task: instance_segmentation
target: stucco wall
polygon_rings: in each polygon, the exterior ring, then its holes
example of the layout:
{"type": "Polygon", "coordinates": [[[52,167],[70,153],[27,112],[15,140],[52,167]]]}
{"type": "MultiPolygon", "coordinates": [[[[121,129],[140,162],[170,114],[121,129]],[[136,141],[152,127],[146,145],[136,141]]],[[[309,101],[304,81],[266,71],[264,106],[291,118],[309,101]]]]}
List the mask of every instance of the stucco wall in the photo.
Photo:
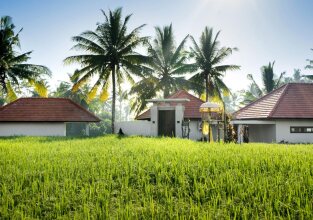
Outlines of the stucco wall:
{"type": "Polygon", "coordinates": [[[0,136],[18,136],[22,135],[29,136],[66,136],[66,127],[65,123],[47,123],[43,122],[33,123],[26,123],[28,122],[22,123],[9,123],[5,122],[7,123],[0,123],[0,136]]]}
{"type": "Polygon", "coordinates": [[[248,125],[249,129],[249,142],[256,142],[271,143],[276,141],[276,132],[275,125],[259,124],[261,125],[248,125]]]}
{"type": "Polygon", "coordinates": [[[276,134],[276,138],[277,142],[286,141],[292,143],[313,143],[313,133],[290,133],[290,127],[293,126],[312,126],[313,128],[313,120],[277,120],[276,123],[276,129],[277,127],[276,134]]]}
{"type": "Polygon", "coordinates": [[[115,133],[118,133],[120,128],[121,128],[124,134],[129,135],[134,135],[149,136],[153,136],[151,133],[151,122],[149,121],[145,121],[135,120],[137,121],[133,121],[117,122],[115,124],[115,133]]]}
{"type": "Polygon", "coordinates": [[[190,121],[189,125],[190,127],[190,139],[195,140],[200,140],[202,138],[202,134],[200,130],[199,132],[199,123],[202,121],[190,121]]]}

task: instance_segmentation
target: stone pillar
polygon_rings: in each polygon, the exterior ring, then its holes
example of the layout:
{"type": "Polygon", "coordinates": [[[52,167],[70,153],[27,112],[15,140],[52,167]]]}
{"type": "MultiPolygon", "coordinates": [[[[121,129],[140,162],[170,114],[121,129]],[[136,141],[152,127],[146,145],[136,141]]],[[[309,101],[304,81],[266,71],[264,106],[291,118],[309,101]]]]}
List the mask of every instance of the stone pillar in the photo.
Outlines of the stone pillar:
{"type": "Polygon", "coordinates": [[[182,122],[184,118],[184,106],[180,105],[182,104],[177,104],[179,105],[176,105],[175,110],[175,131],[176,137],[177,137],[181,138],[182,136],[182,122]]]}
{"type": "Polygon", "coordinates": [[[239,144],[243,143],[243,125],[242,124],[238,124],[237,133],[237,143],[239,143],[239,144]]]}
{"type": "Polygon", "coordinates": [[[158,136],[158,109],[157,105],[154,104],[150,109],[151,119],[151,136],[158,136]]]}
{"type": "Polygon", "coordinates": [[[86,126],[86,136],[89,136],[90,134],[90,130],[89,123],[87,123],[86,126]]]}

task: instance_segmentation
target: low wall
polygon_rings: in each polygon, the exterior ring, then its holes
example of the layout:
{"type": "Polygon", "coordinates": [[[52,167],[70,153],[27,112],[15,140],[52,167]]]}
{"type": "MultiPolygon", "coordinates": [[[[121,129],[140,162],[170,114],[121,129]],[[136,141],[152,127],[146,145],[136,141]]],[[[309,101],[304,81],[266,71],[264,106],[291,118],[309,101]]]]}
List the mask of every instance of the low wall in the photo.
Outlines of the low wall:
{"type": "Polygon", "coordinates": [[[127,135],[134,135],[139,136],[137,135],[144,136],[151,136],[151,122],[149,121],[141,121],[139,120],[135,121],[115,122],[115,133],[118,133],[121,128],[123,132],[123,133],[127,135]]]}
{"type": "Polygon", "coordinates": [[[37,122],[1,122],[0,125],[0,136],[21,136],[19,135],[28,136],[66,136],[66,128],[65,123],[59,122],[61,123],[37,122]]]}

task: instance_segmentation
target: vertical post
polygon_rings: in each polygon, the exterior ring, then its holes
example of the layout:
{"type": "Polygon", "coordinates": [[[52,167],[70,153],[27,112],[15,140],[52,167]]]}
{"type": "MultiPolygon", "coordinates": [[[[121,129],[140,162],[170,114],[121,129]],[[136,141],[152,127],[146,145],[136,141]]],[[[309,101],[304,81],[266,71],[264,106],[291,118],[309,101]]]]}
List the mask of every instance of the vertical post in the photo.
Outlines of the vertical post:
{"type": "Polygon", "coordinates": [[[217,122],[217,137],[219,143],[220,141],[220,124],[218,120],[217,122]]]}
{"type": "Polygon", "coordinates": [[[242,133],[243,125],[241,124],[239,124],[237,130],[237,143],[241,144],[243,141],[243,131],[242,133]]]}
{"type": "Polygon", "coordinates": [[[151,108],[150,107],[151,123],[151,128],[150,132],[151,131],[150,135],[153,136],[158,136],[158,122],[159,124],[158,119],[158,107],[156,103],[155,102],[151,108]]]}
{"type": "Polygon", "coordinates": [[[89,123],[87,123],[86,126],[86,136],[89,136],[90,134],[90,130],[89,123]]]}
{"type": "Polygon", "coordinates": [[[178,103],[175,107],[175,129],[176,137],[180,137],[181,139],[183,136],[182,131],[181,127],[182,128],[184,117],[184,105],[183,107],[181,103],[178,103]]]}
{"type": "Polygon", "coordinates": [[[227,117],[226,116],[225,103],[226,102],[222,101],[223,105],[223,114],[222,112],[223,116],[223,140],[225,144],[226,139],[228,139],[227,134],[227,123],[226,125],[227,121],[226,122],[227,117]]]}

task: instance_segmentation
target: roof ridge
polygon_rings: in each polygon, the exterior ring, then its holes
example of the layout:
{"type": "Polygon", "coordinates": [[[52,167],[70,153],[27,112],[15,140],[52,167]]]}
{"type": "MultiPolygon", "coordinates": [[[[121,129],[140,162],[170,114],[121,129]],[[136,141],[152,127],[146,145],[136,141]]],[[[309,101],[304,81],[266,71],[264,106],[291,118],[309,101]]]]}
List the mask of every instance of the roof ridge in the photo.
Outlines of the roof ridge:
{"type": "Polygon", "coordinates": [[[247,109],[249,107],[254,104],[264,100],[266,98],[271,95],[275,92],[276,92],[284,87],[288,85],[289,84],[285,84],[283,85],[278,88],[274,90],[273,90],[265,95],[259,98],[252,102],[240,109],[233,113],[233,115],[237,115],[240,112],[247,109]]]}
{"type": "Polygon", "coordinates": [[[271,112],[269,113],[268,118],[271,118],[273,114],[274,114],[278,107],[278,106],[280,103],[285,94],[289,88],[290,86],[289,82],[288,84],[284,84],[286,85],[283,92],[281,94],[279,98],[278,99],[278,100],[274,106],[271,112]]]}
{"type": "MultiPolygon", "coordinates": [[[[40,107],[42,102],[43,106],[47,105],[45,104],[54,103],[60,103],[61,106],[65,105],[66,106],[72,106],[69,108],[77,109],[80,114],[85,115],[84,117],[88,119],[88,122],[94,122],[101,121],[101,119],[91,112],[82,106],[72,100],[68,98],[53,98],[33,97],[27,98],[23,97],[25,98],[19,98],[12,102],[1,107],[0,110],[0,116],[4,117],[4,115],[8,114],[7,112],[11,111],[11,109],[19,108],[19,106],[23,106],[23,103],[35,103],[36,106],[39,102],[40,107]],[[22,104],[17,104],[17,106],[13,105],[16,103],[20,103],[22,104]],[[4,111],[7,109],[9,111],[4,111]],[[46,101],[41,101],[41,100],[45,100],[46,101]],[[91,120],[89,119],[92,118],[91,120]]],[[[73,121],[72,119],[69,121],[73,121]]],[[[80,121],[80,119],[77,120],[80,121]]],[[[9,120],[4,120],[7,121],[9,120]]]]}
{"type": "Polygon", "coordinates": [[[68,100],[72,100],[70,98],[62,97],[21,97],[16,100],[25,99],[59,99],[68,100]]]}
{"type": "Polygon", "coordinates": [[[0,107],[0,112],[7,108],[9,106],[10,106],[15,103],[19,101],[21,99],[19,98],[5,105],[0,107]]]}
{"type": "Polygon", "coordinates": [[[198,99],[196,100],[200,101],[204,103],[205,102],[201,99],[191,94],[187,91],[183,89],[179,90],[170,96],[166,97],[169,98],[173,96],[182,92],[184,92],[188,95],[194,98],[194,99],[198,99]]]}

